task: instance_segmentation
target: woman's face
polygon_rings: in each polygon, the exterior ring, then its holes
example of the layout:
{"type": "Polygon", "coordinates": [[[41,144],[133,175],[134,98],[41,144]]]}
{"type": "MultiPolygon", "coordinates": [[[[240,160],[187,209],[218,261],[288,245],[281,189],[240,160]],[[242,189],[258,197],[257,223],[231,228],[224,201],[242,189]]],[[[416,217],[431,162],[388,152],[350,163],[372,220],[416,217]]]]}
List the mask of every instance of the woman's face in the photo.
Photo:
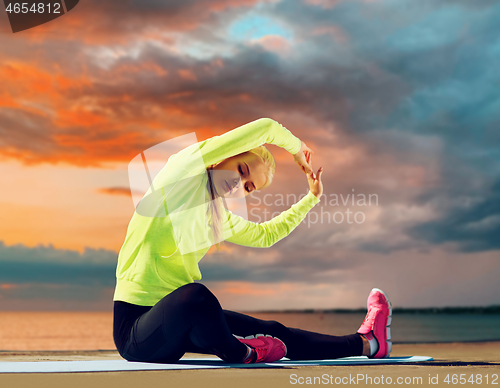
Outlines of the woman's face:
{"type": "Polygon", "coordinates": [[[260,157],[252,152],[246,152],[226,159],[213,168],[213,172],[212,177],[215,189],[219,196],[241,197],[246,196],[255,190],[260,190],[267,182],[267,177],[266,173],[268,169],[260,157]]]}

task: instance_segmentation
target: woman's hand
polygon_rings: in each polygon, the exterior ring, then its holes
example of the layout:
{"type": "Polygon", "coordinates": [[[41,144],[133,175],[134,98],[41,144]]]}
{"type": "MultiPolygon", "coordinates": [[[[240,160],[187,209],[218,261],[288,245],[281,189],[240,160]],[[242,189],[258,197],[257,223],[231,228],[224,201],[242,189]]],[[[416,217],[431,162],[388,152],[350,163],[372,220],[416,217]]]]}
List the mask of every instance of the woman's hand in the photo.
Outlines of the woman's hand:
{"type": "MultiPolygon", "coordinates": [[[[310,190],[314,196],[315,195],[319,200],[323,192],[323,185],[321,181],[321,176],[323,172],[323,167],[319,167],[317,174],[314,174],[314,172],[308,173],[306,173],[310,190]]],[[[306,159],[306,161],[311,167],[312,169],[312,157],[310,153],[309,153],[306,159]]]]}
{"type": "Polygon", "coordinates": [[[315,195],[319,200],[323,192],[323,185],[321,181],[321,176],[323,172],[323,167],[319,167],[317,174],[312,173],[307,175],[308,182],[310,190],[314,196],[315,195]]]}
{"type": "Polygon", "coordinates": [[[312,174],[314,173],[312,169],[312,167],[309,161],[311,156],[313,152],[312,150],[308,148],[304,142],[301,142],[301,149],[297,153],[293,155],[294,160],[306,174],[312,174]]]}

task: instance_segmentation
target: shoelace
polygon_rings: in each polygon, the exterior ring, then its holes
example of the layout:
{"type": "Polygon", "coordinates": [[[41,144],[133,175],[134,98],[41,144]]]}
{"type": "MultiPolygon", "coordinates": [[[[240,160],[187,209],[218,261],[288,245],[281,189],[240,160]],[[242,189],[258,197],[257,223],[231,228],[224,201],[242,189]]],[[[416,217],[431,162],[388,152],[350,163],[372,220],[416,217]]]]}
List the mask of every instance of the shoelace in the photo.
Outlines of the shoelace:
{"type": "Polygon", "coordinates": [[[362,327],[365,323],[370,324],[371,324],[372,321],[374,321],[376,313],[379,310],[376,308],[372,308],[367,314],[362,324],[362,327]]]}

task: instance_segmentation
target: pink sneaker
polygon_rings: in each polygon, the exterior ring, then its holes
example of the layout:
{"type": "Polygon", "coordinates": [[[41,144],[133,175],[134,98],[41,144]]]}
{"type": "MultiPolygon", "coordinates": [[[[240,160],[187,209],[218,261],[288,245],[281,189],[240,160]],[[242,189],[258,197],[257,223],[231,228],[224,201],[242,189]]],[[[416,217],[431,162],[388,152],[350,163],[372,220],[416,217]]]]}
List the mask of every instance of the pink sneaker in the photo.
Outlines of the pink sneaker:
{"type": "Polygon", "coordinates": [[[244,363],[252,363],[271,362],[278,361],[286,355],[287,350],[285,344],[280,339],[267,335],[258,334],[255,336],[251,336],[244,338],[238,338],[239,341],[254,349],[255,354],[256,355],[244,363]]]}
{"type": "Polygon", "coordinates": [[[384,358],[388,356],[392,349],[391,335],[390,330],[390,325],[392,318],[392,308],[390,300],[384,292],[377,288],[373,288],[368,297],[367,304],[368,312],[362,324],[358,330],[358,333],[370,337],[370,333],[372,333],[380,346],[377,352],[368,358],[384,358]]]}

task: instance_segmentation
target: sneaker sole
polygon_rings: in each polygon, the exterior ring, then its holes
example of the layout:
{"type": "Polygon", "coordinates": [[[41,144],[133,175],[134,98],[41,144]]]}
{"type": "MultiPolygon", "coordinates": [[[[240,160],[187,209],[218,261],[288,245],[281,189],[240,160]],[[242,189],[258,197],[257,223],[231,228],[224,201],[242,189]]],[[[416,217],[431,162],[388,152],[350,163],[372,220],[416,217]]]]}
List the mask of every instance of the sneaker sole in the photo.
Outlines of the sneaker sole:
{"type": "Polygon", "coordinates": [[[389,307],[389,314],[386,321],[386,340],[387,354],[383,358],[390,357],[390,353],[392,350],[391,334],[390,325],[392,321],[392,305],[390,300],[385,292],[377,288],[373,288],[372,291],[377,291],[381,293],[385,298],[388,303],[389,307]]]}

